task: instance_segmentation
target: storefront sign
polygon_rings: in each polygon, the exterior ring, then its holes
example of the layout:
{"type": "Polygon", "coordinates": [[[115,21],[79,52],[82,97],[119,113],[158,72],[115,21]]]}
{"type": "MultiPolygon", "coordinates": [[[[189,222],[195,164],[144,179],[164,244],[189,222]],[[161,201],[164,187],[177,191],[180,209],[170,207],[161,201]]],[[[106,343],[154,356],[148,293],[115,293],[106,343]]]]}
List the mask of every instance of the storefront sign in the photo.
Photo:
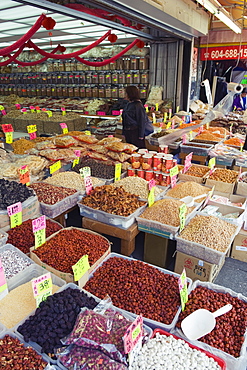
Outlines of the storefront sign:
{"type": "Polygon", "coordinates": [[[240,59],[247,59],[247,45],[242,45],[241,47],[238,45],[232,45],[230,46],[218,46],[206,48],[201,48],[200,53],[200,58],[202,61],[209,60],[221,60],[238,59],[240,56],[240,59]]]}

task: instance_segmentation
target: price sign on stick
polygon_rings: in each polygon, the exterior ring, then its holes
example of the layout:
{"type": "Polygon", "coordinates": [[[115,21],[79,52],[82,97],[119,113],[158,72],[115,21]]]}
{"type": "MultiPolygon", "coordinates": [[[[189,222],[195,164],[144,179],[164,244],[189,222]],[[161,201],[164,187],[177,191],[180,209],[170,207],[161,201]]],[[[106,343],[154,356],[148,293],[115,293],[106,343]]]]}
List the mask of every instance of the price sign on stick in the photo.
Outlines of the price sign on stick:
{"type": "Polygon", "coordinates": [[[17,226],[22,224],[22,206],[21,202],[18,202],[12,205],[7,207],[7,211],[10,218],[10,222],[11,228],[13,228],[17,226]]]}
{"type": "Polygon", "coordinates": [[[116,163],[115,168],[115,182],[120,180],[121,178],[121,170],[122,164],[120,163],[116,163]]]}
{"type": "Polygon", "coordinates": [[[27,165],[20,167],[19,171],[19,175],[20,181],[22,184],[26,184],[27,186],[30,185],[30,173],[27,165]]]}
{"type": "Polygon", "coordinates": [[[193,152],[189,153],[185,158],[184,165],[183,173],[186,173],[191,166],[191,162],[193,154],[193,152]]]}
{"type": "Polygon", "coordinates": [[[0,110],[2,114],[2,115],[6,115],[7,114],[5,109],[1,104],[0,106],[0,110]]]}
{"type": "Polygon", "coordinates": [[[67,134],[69,132],[68,129],[67,124],[65,123],[60,123],[60,125],[62,129],[63,134],[67,134]]]}
{"type": "Polygon", "coordinates": [[[180,225],[180,232],[184,229],[185,225],[186,216],[187,208],[186,204],[184,203],[179,207],[179,211],[180,225]]]}
{"type": "Polygon", "coordinates": [[[60,160],[54,163],[54,164],[50,166],[50,174],[52,174],[57,171],[61,168],[61,162],[60,160]]]}
{"type": "Polygon", "coordinates": [[[8,293],[7,281],[6,280],[4,270],[2,264],[1,257],[0,259],[0,295],[1,299],[5,297],[8,293]]]}
{"type": "Polygon", "coordinates": [[[179,285],[179,289],[181,301],[182,311],[184,311],[185,305],[186,304],[188,300],[188,296],[187,281],[186,272],[184,268],[183,271],[179,279],[178,280],[179,285]]]}
{"type": "Polygon", "coordinates": [[[148,186],[149,186],[148,202],[149,207],[153,205],[155,201],[155,193],[154,195],[155,186],[156,184],[154,179],[151,179],[149,182],[148,186]]]}
{"type": "Polygon", "coordinates": [[[138,315],[134,322],[130,325],[123,337],[124,345],[124,350],[126,354],[130,353],[134,348],[142,336],[143,334],[143,318],[141,314],[139,317],[138,315]]]}
{"type": "Polygon", "coordinates": [[[2,124],[2,129],[4,133],[11,132],[15,131],[13,130],[13,126],[10,124],[2,124]]]}
{"type": "Polygon", "coordinates": [[[27,131],[29,134],[30,140],[31,140],[35,139],[37,135],[36,136],[37,126],[35,125],[28,125],[27,127],[27,131]]]}
{"type": "Polygon", "coordinates": [[[66,115],[66,111],[64,107],[61,107],[62,114],[63,116],[66,115]]]}
{"type": "Polygon", "coordinates": [[[41,302],[46,300],[48,296],[52,295],[52,282],[51,273],[49,272],[39,277],[32,280],[32,285],[34,297],[36,300],[36,302],[37,308],[41,302]]]}
{"type": "Polygon", "coordinates": [[[78,163],[79,165],[80,155],[81,151],[79,150],[74,150],[74,152],[77,157],[77,158],[73,160],[72,167],[75,167],[78,163]]]}
{"type": "Polygon", "coordinates": [[[5,135],[5,139],[7,144],[9,144],[13,143],[13,132],[6,132],[5,135]]]}
{"type": "Polygon", "coordinates": [[[88,255],[84,255],[84,256],[80,258],[80,259],[76,264],[72,266],[72,268],[74,275],[74,280],[76,281],[80,280],[81,277],[89,270],[90,266],[88,260],[88,255]]]}
{"type": "Polygon", "coordinates": [[[43,215],[38,218],[33,220],[32,223],[33,232],[35,237],[35,249],[39,247],[46,242],[46,219],[45,215],[43,215]]]}

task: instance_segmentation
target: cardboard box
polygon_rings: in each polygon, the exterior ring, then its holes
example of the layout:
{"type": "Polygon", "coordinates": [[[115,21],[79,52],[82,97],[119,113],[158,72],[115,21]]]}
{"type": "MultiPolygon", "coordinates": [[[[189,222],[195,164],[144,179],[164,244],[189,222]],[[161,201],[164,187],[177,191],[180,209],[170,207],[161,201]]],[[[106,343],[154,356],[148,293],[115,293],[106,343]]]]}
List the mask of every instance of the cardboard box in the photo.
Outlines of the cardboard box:
{"type": "Polygon", "coordinates": [[[181,274],[185,267],[187,277],[191,278],[193,281],[197,280],[213,282],[216,278],[222,267],[225,261],[225,258],[220,265],[212,264],[204,261],[192,256],[185,254],[181,252],[177,251],[176,256],[176,260],[174,272],[181,274]]]}
{"type": "Polygon", "coordinates": [[[227,199],[219,199],[219,201],[212,199],[209,202],[209,204],[214,204],[216,205],[221,204],[225,204],[236,207],[239,207],[235,204],[242,203],[242,206],[238,208],[242,208],[245,209],[246,207],[247,198],[237,194],[223,193],[218,191],[214,191],[213,197],[214,199],[214,196],[218,196],[226,198],[231,202],[229,203],[234,203],[234,205],[228,203],[227,199]]]}
{"type": "Polygon", "coordinates": [[[243,182],[239,182],[238,180],[237,184],[236,191],[237,194],[247,196],[247,183],[243,182]]]}
{"type": "MultiPolygon", "coordinates": [[[[51,272],[55,275],[66,281],[68,283],[75,283],[73,274],[69,273],[65,273],[58,270],[52,267],[41,261],[39,257],[34,253],[34,248],[33,246],[30,250],[30,258],[37,264],[51,272]]],[[[103,238],[107,240],[109,247],[105,253],[98,259],[82,277],[79,281],[78,284],[81,288],[85,285],[88,280],[88,278],[89,274],[93,272],[96,268],[106,257],[111,251],[110,242],[103,236],[93,231],[86,229],[71,227],[67,227],[66,230],[77,229],[81,231],[85,231],[91,234],[99,235],[103,238]]],[[[50,240],[51,239],[57,234],[61,231],[62,231],[66,229],[61,229],[46,239],[46,241],[50,240]]]]}
{"type": "MultiPolygon", "coordinates": [[[[201,184],[203,183],[204,177],[198,177],[189,175],[186,173],[182,173],[183,170],[181,170],[178,175],[180,181],[193,181],[198,183],[201,184]]],[[[196,167],[200,167],[208,171],[209,171],[209,168],[207,166],[195,164],[193,163],[192,165],[196,167]]]]}
{"type": "MultiPolygon", "coordinates": [[[[219,212],[224,216],[235,213],[240,215],[236,218],[234,218],[218,217],[225,221],[242,227],[243,221],[244,221],[244,217],[245,209],[237,207],[219,203],[214,202],[210,200],[209,199],[208,205],[210,205],[217,206],[218,208],[217,212],[219,212]]],[[[202,212],[200,213],[204,213],[204,209],[200,211],[202,212]]]]}
{"type": "MultiPolygon", "coordinates": [[[[206,181],[206,186],[210,186],[211,187],[215,186],[215,190],[218,191],[222,192],[227,193],[233,194],[234,190],[235,190],[236,182],[232,183],[228,183],[220,181],[218,181],[207,178],[206,181]]],[[[238,194],[240,194],[239,191],[238,194]]]]}
{"type": "Polygon", "coordinates": [[[238,260],[245,262],[247,262],[247,231],[246,231],[243,229],[241,229],[239,233],[236,236],[234,240],[231,253],[231,257],[238,260]]]}

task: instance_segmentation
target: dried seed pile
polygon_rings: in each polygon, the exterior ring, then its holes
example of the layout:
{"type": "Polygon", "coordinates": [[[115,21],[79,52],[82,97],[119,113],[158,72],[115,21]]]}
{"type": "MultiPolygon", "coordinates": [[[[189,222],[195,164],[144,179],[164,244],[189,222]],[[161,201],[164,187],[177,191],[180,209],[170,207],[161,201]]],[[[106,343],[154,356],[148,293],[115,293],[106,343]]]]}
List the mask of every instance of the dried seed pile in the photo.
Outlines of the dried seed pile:
{"type": "MultiPolygon", "coordinates": [[[[61,172],[54,175],[44,180],[44,182],[54,185],[59,186],[75,189],[79,191],[83,191],[84,193],[85,189],[84,181],[82,178],[80,174],[70,171],[72,172],[61,172]]],[[[94,187],[100,184],[102,184],[102,181],[96,178],[92,177],[91,176],[93,184],[94,187]]]]}
{"type": "MultiPolygon", "coordinates": [[[[188,182],[183,182],[178,184],[172,189],[168,190],[166,194],[167,196],[180,199],[186,196],[190,196],[194,197],[208,193],[209,189],[199,184],[192,181],[186,181],[188,182]]],[[[197,202],[199,202],[203,199],[198,199],[197,202]]]]}
{"type": "Polygon", "coordinates": [[[234,183],[236,180],[238,176],[238,172],[231,170],[218,168],[210,175],[209,179],[220,181],[228,183],[234,183]]]}
{"type": "MultiPolygon", "coordinates": [[[[118,187],[122,186],[124,190],[132,194],[134,194],[138,196],[143,199],[147,199],[149,194],[148,181],[139,177],[136,177],[132,176],[130,177],[126,177],[112,184],[114,187],[118,187]]],[[[155,187],[155,196],[156,196],[162,192],[163,190],[159,188],[155,187]]]]}
{"type": "MultiPolygon", "coordinates": [[[[179,212],[179,207],[184,203],[180,201],[173,199],[163,199],[156,202],[150,207],[145,209],[145,210],[140,217],[145,219],[159,222],[164,224],[169,225],[176,227],[178,227],[180,223],[179,212]]],[[[194,207],[189,207],[191,208],[187,208],[187,210],[186,215],[192,212],[192,211],[194,207]]]]}
{"type": "Polygon", "coordinates": [[[13,250],[4,250],[0,255],[1,260],[3,265],[5,276],[8,279],[12,278],[15,275],[26,268],[27,266],[31,265],[31,261],[28,260],[22,257],[17,251],[13,250]]]}
{"type": "Polygon", "coordinates": [[[198,215],[192,219],[185,228],[180,235],[181,238],[197,243],[204,245],[209,248],[217,250],[225,253],[231,241],[231,239],[237,228],[236,226],[218,218],[214,216],[206,216],[198,215]]]}

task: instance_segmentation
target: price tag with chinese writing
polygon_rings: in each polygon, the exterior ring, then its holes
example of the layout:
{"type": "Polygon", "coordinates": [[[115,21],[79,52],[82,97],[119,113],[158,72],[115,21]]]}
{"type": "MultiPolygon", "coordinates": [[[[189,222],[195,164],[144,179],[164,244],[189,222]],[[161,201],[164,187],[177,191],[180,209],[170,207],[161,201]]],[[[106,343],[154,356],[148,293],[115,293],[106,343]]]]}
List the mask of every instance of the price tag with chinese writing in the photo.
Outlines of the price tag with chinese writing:
{"type": "Polygon", "coordinates": [[[171,182],[171,188],[174,188],[176,185],[177,180],[177,176],[173,176],[170,178],[171,182]]]}
{"type": "Polygon", "coordinates": [[[46,112],[49,118],[53,117],[52,116],[52,111],[49,110],[47,111],[46,112]]]}
{"type": "Polygon", "coordinates": [[[185,203],[184,203],[179,207],[179,211],[180,225],[180,232],[184,229],[185,225],[185,221],[186,217],[187,207],[185,203]]]}
{"type": "Polygon", "coordinates": [[[159,108],[159,104],[157,103],[155,103],[155,109],[157,112],[159,108]]]}
{"type": "Polygon", "coordinates": [[[0,260],[0,299],[4,298],[8,293],[8,290],[7,283],[4,271],[2,264],[1,257],[0,260]]]}
{"type": "Polygon", "coordinates": [[[193,137],[193,132],[191,130],[189,133],[189,141],[192,141],[193,137]]]}
{"type": "Polygon", "coordinates": [[[50,174],[52,174],[57,171],[61,168],[61,162],[60,160],[56,162],[48,168],[50,168],[50,174]]]}
{"type": "Polygon", "coordinates": [[[72,165],[72,167],[74,167],[78,164],[79,164],[80,159],[80,155],[81,151],[79,150],[74,150],[74,152],[77,157],[77,159],[74,159],[72,165]]]}
{"type": "Polygon", "coordinates": [[[35,125],[28,125],[27,128],[27,132],[30,133],[28,134],[33,133],[37,131],[37,126],[35,125]]]}
{"type": "Polygon", "coordinates": [[[182,144],[185,144],[186,142],[186,134],[183,134],[182,137],[182,144]]]}
{"type": "Polygon", "coordinates": [[[13,130],[13,126],[10,124],[2,124],[2,129],[4,133],[11,132],[15,131],[13,130]]]}
{"type": "Polygon", "coordinates": [[[115,182],[120,180],[121,178],[121,172],[122,164],[120,163],[116,163],[115,166],[115,182]]]}
{"type": "Polygon", "coordinates": [[[23,114],[27,114],[27,109],[26,108],[22,108],[21,111],[23,114]]]}
{"type": "Polygon", "coordinates": [[[169,121],[166,126],[166,129],[169,129],[171,127],[172,123],[173,122],[169,121]]]}
{"type": "Polygon", "coordinates": [[[34,233],[35,239],[35,249],[39,247],[45,243],[46,241],[46,228],[39,230],[34,233]]]}
{"type": "Polygon", "coordinates": [[[25,166],[20,167],[19,171],[19,175],[20,183],[28,185],[30,185],[30,173],[27,165],[23,165],[25,166]]]}
{"type": "Polygon", "coordinates": [[[32,114],[33,113],[35,112],[35,107],[33,106],[28,107],[30,108],[32,114]]]}
{"type": "Polygon", "coordinates": [[[1,104],[0,106],[0,110],[2,114],[2,115],[6,115],[7,114],[5,109],[1,104]]]}
{"type": "Polygon", "coordinates": [[[184,268],[183,271],[181,275],[178,280],[179,285],[179,289],[181,301],[182,311],[184,311],[185,305],[186,304],[188,300],[188,296],[187,281],[186,272],[184,268]]]}
{"type": "Polygon", "coordinates": [[[148,203],[149,207],[153,205],[155,201],[155,194],[154,192],[156,183],[154,179],[151,179],[148,184],[149,190],[148,199],[148,203]]]}
{"type": "Polygon", "coordinates": [[[87,130],[82,133],[89,136],[91,135],[91,132],[88,130],[87,130]]]}
{"type": "Polygon", "coordinates": [[[37,278],[33,279],[32,280],[32,285],[34,297],[36,300],[36,302],[37,308],[41,302],[46,300],[48,296],[52,295],[52,282],[51,273],[49,272],[37,278]]]}
{"type": "Polygon", "coordinates": [[[178,171],[178,166],[177,165],[175,166],[174,167],[170,169],[170,177],[176,176],[178,174],[179,170],[178,171]]]}
{"type": "Polygon", "coordinates": [[[112,116],[113,115],[117,116],[120,115],[120,111],[116,110],[113,110],[112,112],[112,116]]]}
{"type": "Polygon", "coordinates": [[[186,173],[191,166],[191,162],[193,154],[193,152],[189,153],[185,158],[184,165],[183,173],[186,173]]]}
{"type": "Polygon", "coordinates": [[[10,218],[10,222],[11,228],[13,228],[17,226],[22,224],[22,206],[21,202],[18,202],[12,205],[7,207],[7,211],[10,218]]]}
{"type": "Polygon", "coordinates": [[[5,135],[5,139],[7,144],[9,144],[13,143],[13,132],[6,132],[5,135]]]}
{"type": "Polygon", "coordinates": [[[66,115],[66,111],[64,107],[61,107],[62,115],[65,116],[66,115]]]}
{"type": "Polygon", "coordinates": [[[42,230],[46,228],[46,216],[44,215],[41,216],[33,220],[32,221],[32,228],[34,233],[38,231],[42,230]]]}
{"type": "Polygon", "coordinates": [[[92,176],[91,175],[91,168],[89,167],[84,167],[80,169],[80,173],[83,179],[86,177],[92,176]]]}
{"type": "Polygon", "coordinates": [[[169,112],[169,120],[171,118],[172,114],[172,109],[170,107],[169,112]]]}
{"type": "Polygon", "coordinates": [[[80,280],[81,277],[88,271],[90,267],[88,259],[88,255],[84,255],[84,256],[80,258],[80,259],[76,264],[72,266],[72,268],[74,275],[74,280],[76,281],[80,280]]]}
{"type": "Polygon", "coordinates": [[[88,195],[89,195],[93,188],[93,185],[91,176],[87,176],[85,177],[84,175],[84,182],[87,196],[88,195]]]}
{"type": "Polygon", "coordinates": [[[96,114],[101,116],[105,116],[107,114],[103,111],[97,111],[96,114]]]}
{"type": "Polygon", "coordinates": [[[167,112],[164,112],[164,117],[163,121],[166,122],[167,118],[167,112]]]}
{"type": "Polygon", "coordinates": [[[41,111],[39,106],[36,106],[35,108],[37,113],[40,113],[41,111]]]}
{"type": "Polygon", "coordinates": [[[208,163],[208,166],[211,170],[215,167],[216,159],[215,157],[214,157],[210,159],[208,163]]]}
{"type": "Polygon", "coordinates": [[[155,113],[152,113],[153,123],[154,125],[156,122],[156,118],[155,113]]]}
{"type": "Polygon", "coordinates": [[[126,354],[130,353],[134,348],[142,336],[143,334],[143,318],[141,314],[139,317],[138,315],[134,322],[130,325],[123,337],[124,346],[124,350],[126,354]]]}
{"type": "Polygon", "coordinates": [[[60,123],[60,125],[62,129],[63,134],[65,134],[69,132],[68,129],[67,124],[65,123],[60,123]]]}

